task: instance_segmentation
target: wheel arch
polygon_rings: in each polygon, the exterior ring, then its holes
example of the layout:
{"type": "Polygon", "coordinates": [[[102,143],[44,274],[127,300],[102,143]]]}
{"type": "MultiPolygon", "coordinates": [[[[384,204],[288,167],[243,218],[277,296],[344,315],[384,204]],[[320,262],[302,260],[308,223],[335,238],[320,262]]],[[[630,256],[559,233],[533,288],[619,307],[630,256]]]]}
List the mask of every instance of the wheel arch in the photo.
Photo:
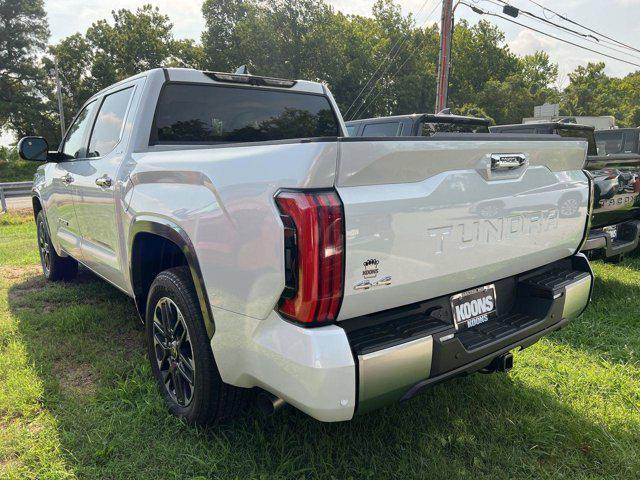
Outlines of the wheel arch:
{"type": "Polygon", "coordinates": [[[142,217],[134,220],[130,228],[128,245],[129,257],[129,271],[131,284],[138,313],[143,323],[145,318],[146,302],[150,285],[156,274],[167,268],[180,265],[185,265],[189,268],[206,329],[209,339],[214,335],[215,325],[202,274],[194,246],[187,234],[180,226],[164,218],[142,217]],[[159,261],[153,262],[154,267],[150,269],[144,263],[143,247],[156,246],[161,245],[160,250],[154,250],[154,255],[160,254],[159,261]],[[166,252],[174,248],[177,250],[183,259],[176,258],[176,252],[172,251],[166,252]],[[168,264],[163,257],[174,258],[168,264]]]}
{"type": "Polygon", "coordinates": [[[37,216],[39,212],[44,210],[43,205],[38,195],[33,195],[32,198],[32,205],[34,217],[34,220],[37,220],[37,216]]]}

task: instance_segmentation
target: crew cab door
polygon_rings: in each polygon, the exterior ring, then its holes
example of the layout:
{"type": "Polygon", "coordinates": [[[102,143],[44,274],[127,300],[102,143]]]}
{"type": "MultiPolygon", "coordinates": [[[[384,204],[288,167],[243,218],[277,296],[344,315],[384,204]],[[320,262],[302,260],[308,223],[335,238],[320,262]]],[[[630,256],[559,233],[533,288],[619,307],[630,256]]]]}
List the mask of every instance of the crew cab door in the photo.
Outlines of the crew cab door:
{"type": "Polygon", "coordinates": [[[118,181],[118,171],[125,154],[125,143],[123,135],[128,114],[135,89],[135,84],[128,84],[106,94],[97,101],[98,105],[94,123],[89,136],[86,159],[74,162],[73,181],[75,210],[82,238],[81,245],[83,262],[91,269],[117,286],[123,287],[123,274],[120,264],[119,234],[118,181]]]}
{"type": "Polygon", "coordinates": [[[62,145],[61,151],[64,156],[65,160],[54,164],[51,168],[51,183],[50,192],[46,204],[46,214],[49,227],[53,240],[62,250],[76,259],[82,261],[81,250],[81,232],[74,208],[73,195],[75,178],[74,173],[77,166],[77,162],[81,162],[86,156],[86,142],[98,102],[92,101],[81,110],[68,130],[62,145]]]}

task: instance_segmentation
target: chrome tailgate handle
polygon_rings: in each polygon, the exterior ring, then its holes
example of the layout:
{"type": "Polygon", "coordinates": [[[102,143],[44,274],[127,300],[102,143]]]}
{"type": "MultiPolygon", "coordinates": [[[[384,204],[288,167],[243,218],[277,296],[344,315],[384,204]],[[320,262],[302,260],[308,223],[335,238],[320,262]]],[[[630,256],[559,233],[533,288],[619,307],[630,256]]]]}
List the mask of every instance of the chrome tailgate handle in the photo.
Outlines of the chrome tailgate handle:
{"type": "Polygon", "coordinates": [[[516,169],[521,167],[526,164],[526,156],[523,154],[491,154],[491,171],[508,171],[516,169]]]}
{"type": "Polygon", "coordinates": [[[529,165],[529,159],[527,154],[523,153],[495,153],[491,154],[487,154],[477,163],[477,170],[486,181],[507,180],[520,178],[526,171],[529,165]]]}

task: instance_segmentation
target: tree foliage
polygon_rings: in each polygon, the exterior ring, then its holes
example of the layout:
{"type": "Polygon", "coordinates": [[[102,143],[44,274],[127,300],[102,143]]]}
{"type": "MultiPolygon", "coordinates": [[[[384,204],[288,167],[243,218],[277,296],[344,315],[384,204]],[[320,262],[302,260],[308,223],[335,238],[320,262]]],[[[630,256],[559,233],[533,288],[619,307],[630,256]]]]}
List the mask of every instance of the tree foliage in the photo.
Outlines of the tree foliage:
{"type": "Polygon", "coordinates": [[[52,110],[47,97],[48,87],[46,74],[40,63],[49,35],[48,26],[42,0],[0,0],[0,128],[7,128],[19,135],[26,135],[38,132],[49,132],[52,126],[51,120],[52,110]]]}
{"type": "MultiPolygon", "coordinates": [[[[347,119],[384,115],[432,111],[435,97],[439,40],[437,24],[418,26],[412,16],[404,16],[395,0],[376,0],[370,16],[345,15],[321,0],[204,0],[202,10],[206,27],[199,42],[175,38],[169,18],[150,4],[133,11],[125,9],[113,11],[110,19],[96,21],[85,32],[72,35],[47,48],[48,31],[42,0],[0,0],[0,123],[20,135],[52,130],[56,122],[54,86],[47,73],[56,57],[63,76],[65,113],[69,119],[92,94],[113,83],[150,68],[165,66],[190,67],[208,70],[231,71],[244,63],[254,74],[323,81],[327,83],[347,119]]],[[[621,125],[637,125],[640,121],[640,71],[621,79],[607,77],[603,64],[589,64],[571,73],[569,86],[563,92],[556,89],[558,68],[543,51],[522,58],[509,50],[503,32],[485,20],[473,25],[461,19],[454,27],[449,103],[454,112],[485,116],[497,123],[519,123],[523,117],[532,116],[533,106],[548,102],[561,102],[561,113],[569,115],[615,115],[621,125]]]]}

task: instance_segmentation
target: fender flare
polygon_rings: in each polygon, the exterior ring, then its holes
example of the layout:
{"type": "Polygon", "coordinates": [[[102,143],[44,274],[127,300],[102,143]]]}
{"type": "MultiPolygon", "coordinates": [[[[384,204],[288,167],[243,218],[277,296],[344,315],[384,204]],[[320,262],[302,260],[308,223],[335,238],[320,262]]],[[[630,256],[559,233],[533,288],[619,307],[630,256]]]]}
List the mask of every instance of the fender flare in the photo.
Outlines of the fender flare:
{"type": "MultiPolygon", "coordinates": [[[[142,216],[133,220],[129,230],[128,246],[129,258],[129,274],[131,283],[133,288],[133,264],[131,257],[136,236],[141,233],[150,233],[166,239],[177,245],[184,255],[188,264],[207,333],[211,340],[215,331],[215,325],[210,304],[207,295],[203,277],[193,244],[185,231],[178,225],[169,220],[159,217],[142,216]]],[[[139,299],[134,290],[134,298],[137,310],[144,323],[144,316],[142,312],[146,311],[146,305],[139,305],[139,299]]]]}

